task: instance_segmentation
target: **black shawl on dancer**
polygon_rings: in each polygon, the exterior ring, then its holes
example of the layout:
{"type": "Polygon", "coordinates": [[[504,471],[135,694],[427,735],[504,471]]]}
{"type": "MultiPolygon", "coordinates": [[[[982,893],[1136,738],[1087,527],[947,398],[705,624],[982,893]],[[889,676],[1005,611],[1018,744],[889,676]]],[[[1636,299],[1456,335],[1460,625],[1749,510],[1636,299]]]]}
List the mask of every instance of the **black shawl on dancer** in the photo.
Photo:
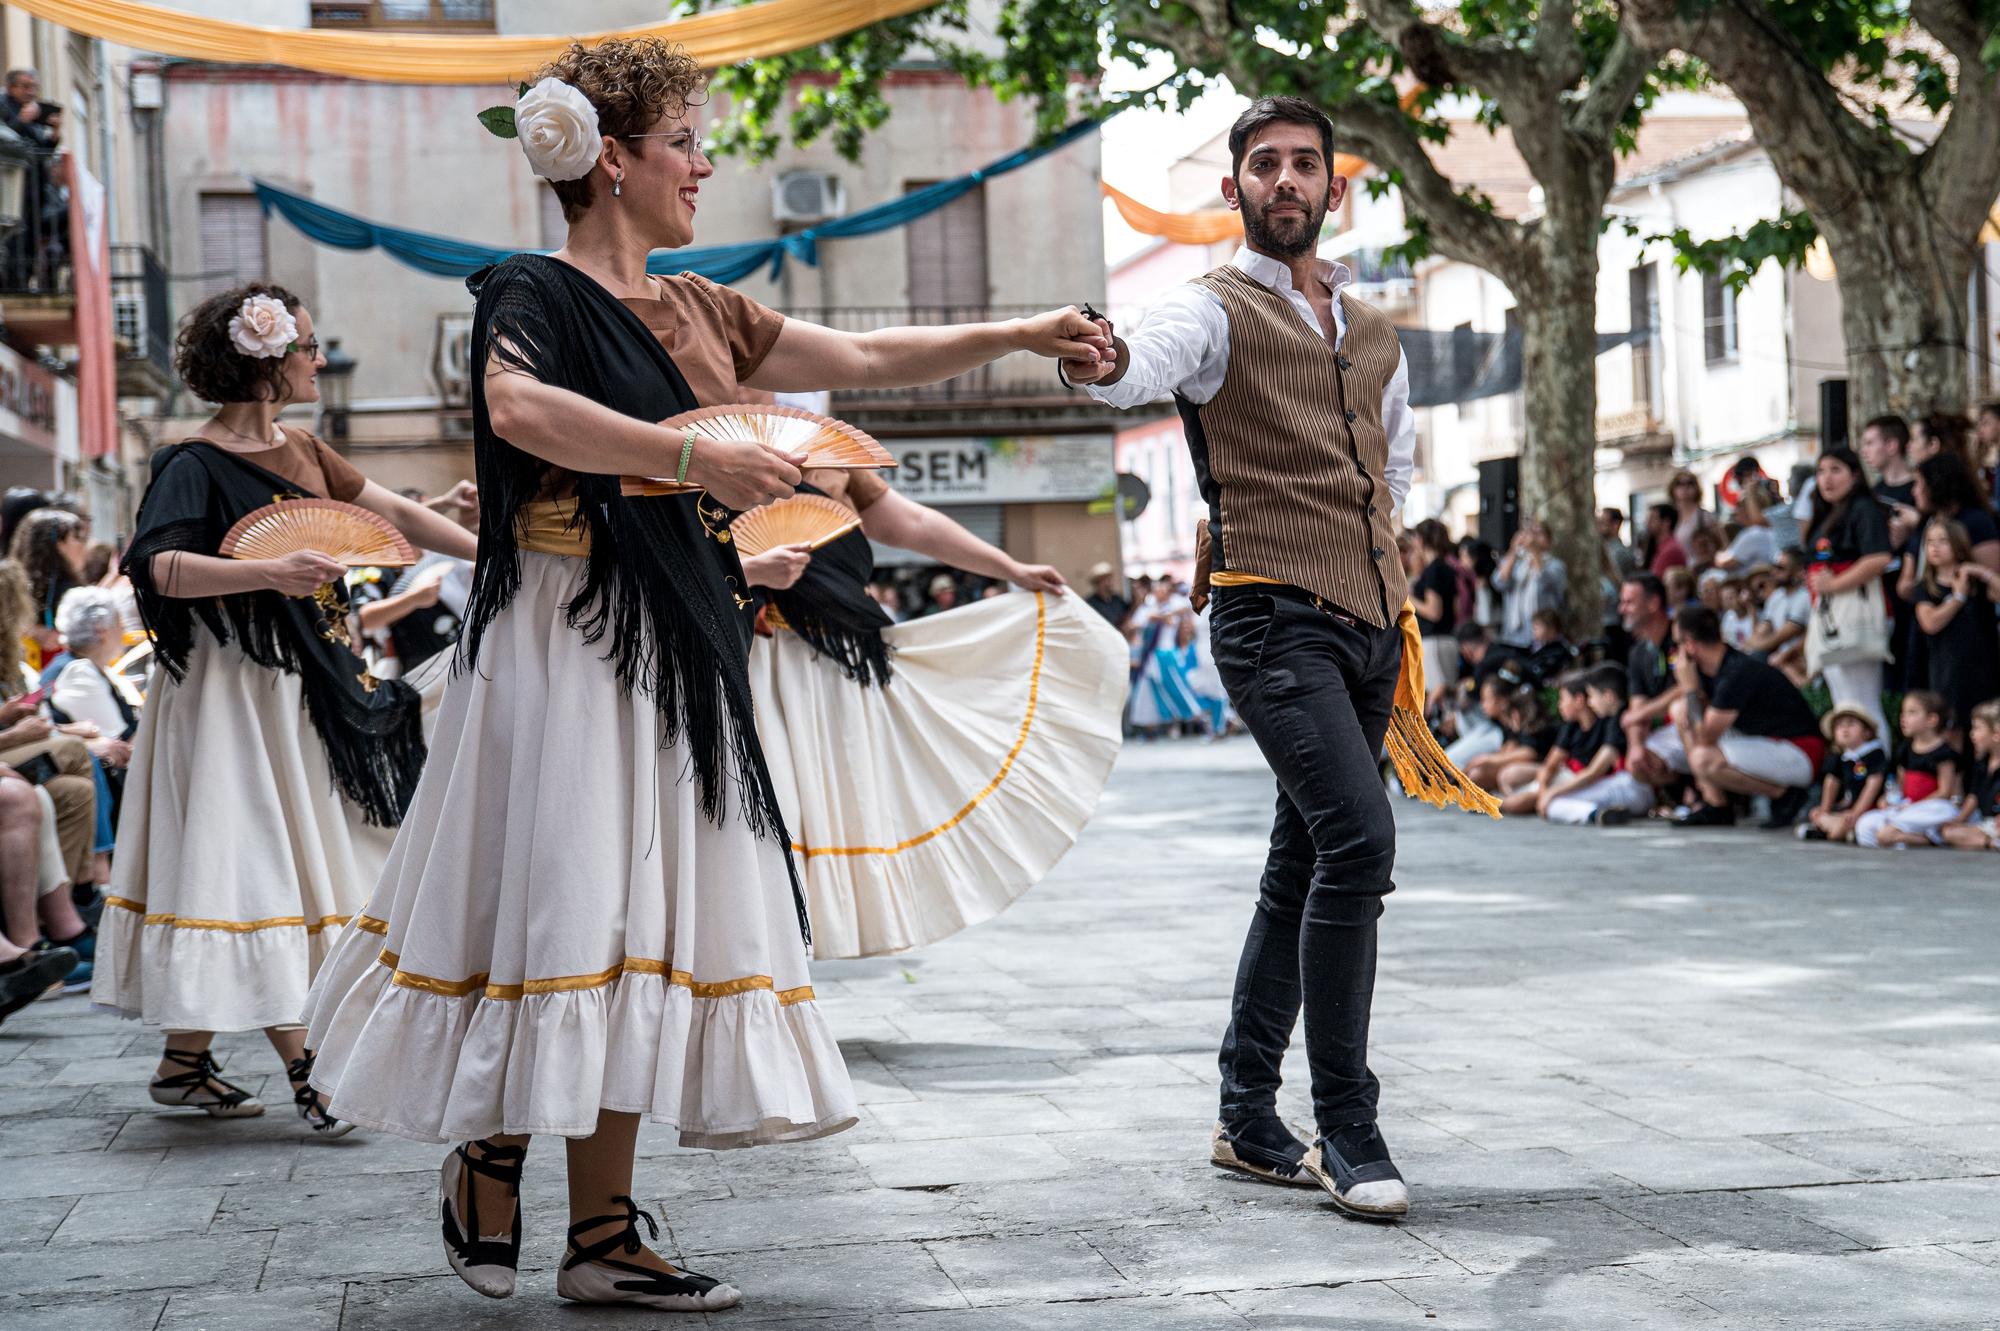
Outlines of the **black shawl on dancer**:
{"type": "Polygon", "coordinates": [[[474,440],[480,503],[479,556],[468,601],[459,659],[462,669],[476,665],[484,631],[518,591],[521,579],[517,521],[528,503],[572,487],[590,544],[583,587],[566,608],[566,621],[613,664],[621,687],[652,700],[662,718],[664,740],[684,750],[706,816],[719,824],[728,814],[730,785],[737,787],[737,805],[754,835],[772,837],[784,848],[803,936],[810,942],[809,924],[787,833],[755,729],[747,666],[751,630],[741,566],[726,526],[734,514],[705,495],[622,498],[618,475],[568,472],[508,443],[494,432],[487,406],[484,371],[490,362],[643,420],[657,421],[701,405],[661,343],[633,312],[592,279],[567,264],[541,256],[519,255],[474,274],[467,282],[477,299],[472,343],[474,440]]]}
{"type": "Polygon", "coordinates": [[[281,499],[314,498],[293,482],[198,439],[167,447],[154,455],[151,481],[137,516],[137,531],[122,561],[162,666],[176,681],[183,679],[202,626],[223,643],[234,641],[255,664],[299,677],[308,719],[325,747],[334,781],[343,796],[375,826],[398,826],[423,769],[426,753],[417,692],[401,681],[377,681],[349,645],[346,589],[336,582],[318,597],[291,598],[270,590],[199,599],[169,597],[153,579],[153,556],[178,551],[214,556],[230,527],[245,514],[281,499]]]}
{"type": "MultiPolygon", "coordinates": [[[[894,621],[866,591],[874,567],[872,548],[866,536],[858,528],[815,550],[805,571],[791,588],[771,590],[768,596],[788,625],[813,651],[834,661],[850,679],[865,687],[873,683],[886,683],[891,675],[890,650],[881,633],[894,621]]],[[[809,484],[800,484],[799,494],[824,494],[809,484]]]]}

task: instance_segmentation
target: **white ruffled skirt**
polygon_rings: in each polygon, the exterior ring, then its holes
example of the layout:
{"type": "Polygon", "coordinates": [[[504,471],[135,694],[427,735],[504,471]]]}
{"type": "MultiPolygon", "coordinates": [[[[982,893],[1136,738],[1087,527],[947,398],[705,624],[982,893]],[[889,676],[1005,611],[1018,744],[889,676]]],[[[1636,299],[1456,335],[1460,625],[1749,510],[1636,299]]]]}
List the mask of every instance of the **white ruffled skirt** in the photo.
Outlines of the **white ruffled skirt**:
{"type": "Polygon", "coordinates": [[[601,1109],[640,1113],[677,1128],[683,1146],[717,1148],[809,1139],[852,1126],[857,1116],[844,1062],[812,992],[788,874],[780,847],[754,838],[735,810],[720,826],[705,819],[683,755],[661,744],[661,721],[651,701],[622,691],[608,662],[562,619],[583,578],[581,559],[523,552],[521,590],[487,630],[477,671],[455,674],[445,690],[425,774],[372,899],[341,936],[310,997],[308,1041],[318,1055],[313,1080],[338,1118],[426,1141],[477,1139],[500,1133],[591,1135],[601,1109]]]}
{"type": "Polygon", "coordinates": [[[893,676],[886,686],[861,687],[785,629],[755,643],[750,664],[760,736],[804,873],[817,957],[845,958],[893,953],[935,942],[997,914],[1047,873],[1073,843],[1097,804],[1120,745],[1129,656],[1125,640],[1076,596],[1015,593],[888,628],[893,676]]]}
{"type": "Polygon", "coordinates": [[[386,858],[394,832],[369,825],[336,791],[324,746],[305,715],[299,677],[262,666],[203,632],[180,683],[158,671],[138,730],[123,797],[110,893],[100,925],[92,1002],[170,1030],[241,1031],[296,1023],[336,930],[361,907],[386,858]]]}

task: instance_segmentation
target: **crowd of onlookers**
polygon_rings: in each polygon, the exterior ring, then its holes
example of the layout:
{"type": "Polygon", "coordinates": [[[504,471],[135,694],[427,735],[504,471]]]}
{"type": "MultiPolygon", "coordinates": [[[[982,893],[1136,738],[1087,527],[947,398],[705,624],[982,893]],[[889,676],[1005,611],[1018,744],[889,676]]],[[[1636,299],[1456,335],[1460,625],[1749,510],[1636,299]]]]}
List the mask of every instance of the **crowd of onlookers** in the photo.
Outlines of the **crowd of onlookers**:
{"type": "Polygon", "coordinates": [[[1862,427],[1859,450],[1832,447],[1782,485],[1748,457],[1729,472],[1725,507],[1708,508],[1698,479],[1683,471],[1644,514],[1636,547],[1624,542],[1624,514],[1608,508],[1598,518],[1607,617],[1596,639],[1571,643],[1562,632],[1573,572],[1551,551],[1547,529],[1530,517],[1502,553],[1427,521],[1406,535],[1404,553],[1423,637],[1432,719],[1455,761],[1513,813],[1602,826],[1652,815],[1702,827],[1757,817],[1764,827],[1873,847],[2000,848],[2000,517],[1993,508],[1994,464],[2000,460],[2000,402],[1967,419],[1878,417],[1862,427]]]}
{"type": "Polygon", "coordinates": [[[150,652],[129,583],[116,571],[114,547],[92,542],[89,515],[74,496],[14,488],[0,503],[0,703],[0,936],[0,1021],[41,994],[43,986],[11,983],[30,972],[31,953],[69,947],[79,958],[62,981],[69,992],[88,988],[94,963],[95,930],[109,880],[117,810],[144,699],[143,681],[150,652]]]}

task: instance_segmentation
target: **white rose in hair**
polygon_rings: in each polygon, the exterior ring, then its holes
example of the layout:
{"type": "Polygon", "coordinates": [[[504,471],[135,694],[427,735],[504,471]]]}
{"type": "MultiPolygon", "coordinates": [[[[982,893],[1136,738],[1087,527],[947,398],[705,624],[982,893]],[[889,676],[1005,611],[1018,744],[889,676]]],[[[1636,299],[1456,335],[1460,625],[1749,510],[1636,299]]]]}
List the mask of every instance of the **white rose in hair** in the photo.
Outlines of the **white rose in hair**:
{"type": "Polygon", "coordinates": [[[515,125],[519,141],[536,175],[552,181],[574,181],[588,174],[601,156],[601,136],[596,108],[578,88],[552,76],[541,81],[522,95],[515,105],[515,125]]]}
{"type": "Polygon", "coordinates": [[[299,335],[296,320],[279,299],[260,293],[247,298],[228,326],[233,345],[246,356],[260,359],[282,357],[299,335]]]}

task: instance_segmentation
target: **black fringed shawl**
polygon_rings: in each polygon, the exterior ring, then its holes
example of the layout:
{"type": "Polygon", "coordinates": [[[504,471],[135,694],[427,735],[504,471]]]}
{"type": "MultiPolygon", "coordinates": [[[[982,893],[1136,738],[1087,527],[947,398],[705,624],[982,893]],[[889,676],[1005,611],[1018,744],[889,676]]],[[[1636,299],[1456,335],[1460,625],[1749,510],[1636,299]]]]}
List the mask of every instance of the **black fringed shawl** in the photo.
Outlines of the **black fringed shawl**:
{"type": "Polygon", "coordinates": [[[176,681],[183,680],[203,626],[221,642],[235,641],[253,663],[299,677],[307,716],[327,751],[332,776],[342,795],[376,826],[399,825],[426,758],[418,694],[403,681],[376,681],[348,645],[346,589],[334,583],[323,602],[312,597],[290,598],[271,590],[189,600],[167,595],[153,580],[152,557],[175,550],[213,556],[236,519],[278,500],[312,497],[292,482],[213,445],[197,440],[167,447],[154,455],[152,475],[122,567],[132,581],[140,613],[154,638],[156,658],[176,681]]]}
{"type": "Polygon", "coordinates": [[[732,781],[738,789],[736,802],[754,835],[773,838],[784,848],[802,934],[810,942],[809,924],[787,833],[755,729],[747,662],[752,625],[737,594],[744,577],[726,526],[733,514],[704,495],[624,498],[617,475],[566,472],[495,435],[487,408],[484,369],[491,362],[641,419],[654,422],[701,405],[663,346],[634,313],[591,278],[559,260],[520,254],[467,279],[477,301],[472,345],[474,442],[480,501],[479,557],[473,576],[460,648],[459,668],[475,666],[485,629],[516,594],[521,581],[518,523],[527,504],[572,486],[590,545],[583,586],[566,608],[566,622],[612,661],[621,687],[653,701],[664,723],[663,740],[684,750],[706,816],[719,825],[727,815],[732,781]]]}
{"type": "MultiPolygon", "coordinates": [[[[791,588],[771,591],[770,598],[791,630],[816,652],[836,662],[848,677],[864,687],[874,683],[886,683],[891,675],[890,650],[881,633],[894,621],[866,591],[874,567],[872,549],[866,536],[858,528],[814,551],[806,570],[791,588]]],[[[799,493],[824,494],[809,484],[800,484],[799,493]]]]}

